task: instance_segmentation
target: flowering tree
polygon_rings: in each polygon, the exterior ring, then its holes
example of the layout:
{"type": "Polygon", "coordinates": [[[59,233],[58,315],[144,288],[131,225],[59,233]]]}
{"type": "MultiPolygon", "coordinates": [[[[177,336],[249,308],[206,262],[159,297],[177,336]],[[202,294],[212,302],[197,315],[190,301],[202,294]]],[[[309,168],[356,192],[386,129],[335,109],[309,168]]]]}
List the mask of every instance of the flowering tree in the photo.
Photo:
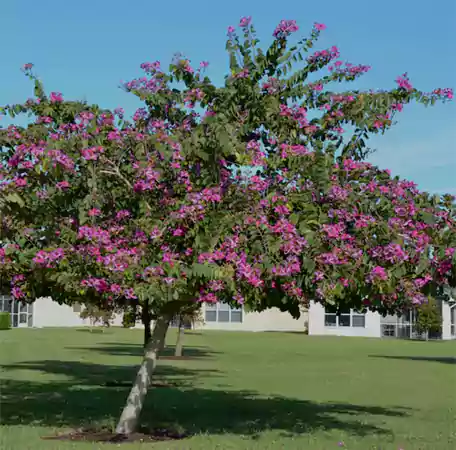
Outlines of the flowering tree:
{"type": "Polygon", "coordinates": [[[147,331],[152,319],[156,319],[151,339],[147,335],[145,357],[116,429],[119,434],[131,433],[135,427],[170,319],[199,301],[244,304],[257,311],[275,306],[296,316],[311,299],[324,304],[393,313],[425,301],[436,285],[455,284],[455,216],[451,196],[432,196],[418,191],[413,183],[392,178],[388,172],[364,163],[369,135],[386,131],[406,104],[415,101],[425,104],[452,98],[452,90],[439,88],[428,95],[414,88],[405,74],[397,79],[397,87],[389,91],[358,91],[332,92],[329,83],[353,81],[369,69],[365,66],[341,62],[337,47],[310,53],[324,25],[316,23],[309,37],[290,45],[288,36],[299,29],[294,21],[282,21],[275,30],[273,44],[264,52],[260,49],[250,18],[240,19],[241,36],[230,26],[227,43],[231,70],[222,87],[216,87],[205,74],[207,63],[194,70],[188,59],[177,56],[165,73],[158,62],[141,64],[146,75],[125,84],[124,88],[145,102],[129,122],[120,108],[110,111],[87,103],[65,101],[60,93],[47,94],[27,63],[23,71],[35,82],[35,97],[23,104],[4,106],[3,111],[11,115],[29,114],[34,121],[26,126],[11,126],[1,130],[0,206],[2,214],[0,272],[11,284],[12,296],[27,302],[48,294],[58,302],[81,302],[109,309],[139,307],[147,331]]]}

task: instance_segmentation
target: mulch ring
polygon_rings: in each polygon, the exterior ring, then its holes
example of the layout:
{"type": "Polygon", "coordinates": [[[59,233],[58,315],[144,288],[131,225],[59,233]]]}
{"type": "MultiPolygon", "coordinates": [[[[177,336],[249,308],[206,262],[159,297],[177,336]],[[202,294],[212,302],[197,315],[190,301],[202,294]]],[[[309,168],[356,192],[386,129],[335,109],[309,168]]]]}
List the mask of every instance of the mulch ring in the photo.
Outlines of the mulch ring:
{"type": "Polygon", "coordinates": [[[165,429],[155,429],[151,430],[141,429],[137,432],[126,435],[121,435],[105,430],[82,429],[54,436],[45,436],[41,438],[44,440],[72,441],[116,443],[114,444],[137,442],[148,442],[165,441],[180,440],[189,437],[189,434],[184,433],[180,433],[176,431],[165,429]]]}

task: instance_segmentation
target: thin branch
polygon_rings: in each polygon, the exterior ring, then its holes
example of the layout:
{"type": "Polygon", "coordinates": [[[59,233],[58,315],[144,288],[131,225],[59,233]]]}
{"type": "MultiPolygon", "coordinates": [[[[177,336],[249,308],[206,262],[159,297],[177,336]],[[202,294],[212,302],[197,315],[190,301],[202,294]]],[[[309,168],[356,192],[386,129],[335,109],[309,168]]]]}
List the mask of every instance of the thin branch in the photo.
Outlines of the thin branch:
{"type": "MultiPolygon", "coordinates": [[[[114,170],[114,171],[105,170],[101,170],[100,173],[117,176],[119,178],[123,181],[124,181],[127,186],[132,190],[134,190],[133,186],[130,182],[120,171],[116,166],[114,170]]],[[[151,210],[152,212],[152,208],[147,200],[144,200],[145,203],[150,212],[151,210]]],[[[112,165],[112,162],[108,160],[108,163],[109,161],[112,165]]]]}

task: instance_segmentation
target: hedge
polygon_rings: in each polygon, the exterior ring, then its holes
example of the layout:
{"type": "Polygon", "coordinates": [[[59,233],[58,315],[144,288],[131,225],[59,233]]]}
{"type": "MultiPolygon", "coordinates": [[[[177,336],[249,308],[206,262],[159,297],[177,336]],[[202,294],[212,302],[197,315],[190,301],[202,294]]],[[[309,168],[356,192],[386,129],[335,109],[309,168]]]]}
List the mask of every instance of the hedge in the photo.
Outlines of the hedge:
{"type": "Polygon", "coordinates": [[[0,330],[6,330],[11,329],[11,317],[9,312],[0,312],[0,330]]]}

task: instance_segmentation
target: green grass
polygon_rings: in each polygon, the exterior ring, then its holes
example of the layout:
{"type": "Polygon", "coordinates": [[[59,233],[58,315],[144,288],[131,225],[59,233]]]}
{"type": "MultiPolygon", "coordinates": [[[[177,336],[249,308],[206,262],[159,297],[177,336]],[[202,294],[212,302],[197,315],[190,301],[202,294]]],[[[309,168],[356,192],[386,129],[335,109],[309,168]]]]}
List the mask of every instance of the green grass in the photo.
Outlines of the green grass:
{"type": "MultiPolygon", "coordinates": [[[[161,361],[156,378],[176,383],[174,387],[154,388],[149,393],[141,421],[146,425],[182,427],[194,436],[186,440],[153,444],[121,444],[122,449],[193,450],[233,449],[266,450],[338,449],[338,442],[342,440],[348,450],[382,449],[456,449],[456,342],[415,342],[373,339],[313,337],[289,333],[262,333],[204,332],[186,336],[187,354],[195,357],[192,361],[161,361]]],[[[106,381],[131,381],[140,360],[142,333],[135,330],[111,329],[104,333],[91,333],[70,329],[16,329],[0,332],[1,410],[0,448],[7,450],[50,450],[119,448],[115,445],[45,441],[40,437],[89,424],[114,425],[128,391],[128,387],[105,387],[106,381]]],[[[175,336],[171,333],[168,340],[172,344],[175,336]]]]}

